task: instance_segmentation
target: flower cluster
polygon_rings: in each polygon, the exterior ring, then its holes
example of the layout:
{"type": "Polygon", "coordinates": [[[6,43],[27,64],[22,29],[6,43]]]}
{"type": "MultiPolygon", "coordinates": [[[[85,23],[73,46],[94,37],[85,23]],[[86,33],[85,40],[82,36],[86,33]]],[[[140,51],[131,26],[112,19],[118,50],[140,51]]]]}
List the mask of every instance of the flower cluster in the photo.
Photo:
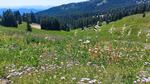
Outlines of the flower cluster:
{"type": "Polygon", "coordinates": [[[102,84],[102,82],[95,79],[85,78],[81,78],[81,80],[77,83],[80,84],[102,84]]]}

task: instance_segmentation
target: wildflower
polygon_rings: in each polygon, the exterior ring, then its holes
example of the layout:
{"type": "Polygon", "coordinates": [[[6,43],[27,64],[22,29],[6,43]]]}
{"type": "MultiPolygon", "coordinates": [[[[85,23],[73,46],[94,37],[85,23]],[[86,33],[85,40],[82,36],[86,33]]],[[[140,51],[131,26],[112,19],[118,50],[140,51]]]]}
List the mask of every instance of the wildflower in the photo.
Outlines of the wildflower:
{"type": "Polygon", "coordinates": [[[76,77],[73,77],[72,80],[76,80],[76,77]]]}
{"type": "Polygon", "coordinates": [[[61,80],[65,80],[65,77],[61,77],[61,80]]]}
{"type": "Polygon", "coordinates": [[[146,36],[148,39],[150,37],[150,33],[149,32],[146,36]]]}
{"type": "Polygon", "coordinates": [[[61,65],[64,65],[64,62],[61,62],[61,65]]]}
{"type": "Polygon", "coordinates": [[[127,35],[130,36],[132,31],[132,30],[131,28],[127,35]]]}
{"type": "Polygon", "coordinates": [[[77,41],[81,42],[84,40],[80,39],[77,41]]]}
{"type": "Polygon", "coordinates": [[[49,37],[45,37],[45,40],[49,39],[47,38],[49,37]]]}
{"type": "Polygon", "coordinates": [[[98,82],[98,84],[102,84],[102,82],[98,82]]]}
{"type": "Polygon", "coordinates": [[[92,62],[88,62],[87,65],[87,66],[91,65],[92,62]]]}
{"type": "Polygon", "coordinates": [[[111,34],[113,33],[113,29],[112,27],[109,31],[111,34]]]}
{"type": "Polygon", "coordinates": [[[90,81],[90,78],[83,78],[79,81],[83,82],[86,81],[90,81]]]}
{"type": "Polygon", "coordinates": [[[146,78],[145,79],[146,83],[149,83],[150,81],[150,77],[146,78]]]}
{"type": "Polygon", "coordinates": [[[55,80],[57,76],[55,75],[53,77],[55,80]]]}
{"type": "Polygon", "coordinates": [[[87,40],[82,43],[86,44],[89,44],[90,42],[91,41],[87,40]]]}
{"type": "Polygon", "coordinates": [[[141,34],[142,32],[141,29],[138,33],[138,38],[141,34]]]}
{"type": "Polygon", "coordinates": [[[74,35],[75,36],[77,36],[77,30],[75,30],[74,35]]]}
{"type": "Polygon", "coordinates": [[[122,30],[121,34],[124,35],[125,29],[126,29],[125,24],[122,30]]]}
{"type": "Polygon", "coordinates": [[[40,59],[41,58],[44,56],[40,55],[40,59]]]}
{"type": "Polygon", "coordinates": [[[150,62],[145,62],[144,65],[150,65],[150,62]]]}
{"type": "Polygon", "coordinates": [[[56,60],[59,58],[54,58],[56,60]]]}
{"type": "Polygon", "coordinates": [[[136,82],[138,81],[134,81],[134,84],[138,83],[136,82]]]}
{"type": "Polygon", "coordinates": [[[95,84],[97,80],[95,78],[94,80],[90,80],[89,83],[90,84],[95,84]]]}
{"type": "Polygon", "coordinates": [[[95,25],[95,29],[97,29],[101,27],[99,25],[95,25]]]}

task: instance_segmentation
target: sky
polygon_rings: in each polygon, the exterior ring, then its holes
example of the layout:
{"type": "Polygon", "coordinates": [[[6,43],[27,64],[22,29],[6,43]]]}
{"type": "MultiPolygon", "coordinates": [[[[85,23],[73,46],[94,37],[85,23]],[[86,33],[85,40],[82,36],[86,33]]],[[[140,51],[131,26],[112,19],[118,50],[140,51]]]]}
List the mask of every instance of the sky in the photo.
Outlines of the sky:
{"type": "Polygon", "coordinates": [[[85,0],[0,0],[0,8],[9,8],[18,7],[33,6],[52,6],[50,7],[54,6],[57,6],[62,4],[73,3],[71,2],[76,2],[87,1],[85,0]]]}

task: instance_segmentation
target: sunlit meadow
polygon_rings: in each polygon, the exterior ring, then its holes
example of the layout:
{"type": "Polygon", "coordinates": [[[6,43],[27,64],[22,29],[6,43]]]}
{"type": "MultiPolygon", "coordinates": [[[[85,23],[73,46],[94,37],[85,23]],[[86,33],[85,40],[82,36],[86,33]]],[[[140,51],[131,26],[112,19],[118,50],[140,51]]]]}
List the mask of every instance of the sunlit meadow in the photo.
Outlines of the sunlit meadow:
{"type": "Polygon", "coordinates": [[[103,23],[103,26],[98,29],[93,29],[94,27],[88,29],[82,30],[72,30],[71,32],[57,31],[49,31],[39,30],[33,29],[33,33],[26,32],[26,23],[20,25],[18,29],[14,28],[7,28],[0,26],[0,82],[8,82],[14,84],[135,84],[146,84],[150,83],[150,13],[147,13],[147,15],[144,19],[140,14],[123,18],[123,19],[116,22],[111,23],[107,25],[103,23]]]}

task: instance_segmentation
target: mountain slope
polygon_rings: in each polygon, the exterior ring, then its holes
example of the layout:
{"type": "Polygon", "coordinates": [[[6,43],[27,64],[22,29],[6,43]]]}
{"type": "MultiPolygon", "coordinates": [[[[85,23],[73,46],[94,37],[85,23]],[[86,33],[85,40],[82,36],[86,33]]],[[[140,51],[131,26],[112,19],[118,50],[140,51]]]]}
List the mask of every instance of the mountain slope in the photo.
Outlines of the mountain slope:
{"type": "Polygon", "coordinates": [[[109,9],[121,7],[125,7],[134,5],[142,3],[149,3],[150,1],[150,0],[89,0],[87,1],[78,3],[74,3],[68,4],[63,5],[51,8],[47,10],[42,11],[37,13],[39,15],[44,15],[57,16],[69,14],[81,13],[85,13],[90,12],[90,13],[94,12],[105,11],[109,9]]]}
{"type": "Polygon", "coordinates": [[[35,29],[31,32],[26,33],[26,24],[24,23],[16,28],[11,28],[0,26],[0,58],[1,56],[0,63],[0,81],[7,80],[13,82],[13,84],[41,84],[39,83],[46,84],[61,84],[59,83],[68,84],[84,84],[88,82],[91,83],[91,81],[96,80],[95,84],[129,84],[145,84],[150,84],[150,81],[147,82],[150,78],[149,68],[150,64],[150,13],[146,13],[146,17],[144,19],[141,14],[130,16],[109,24],[103,24],[99,31],[94,31],[94,28],[88,29],[84,31],[80,30],[72,30],[71,32],[57,31],[53,31],[37,30],[35,29]]]}

